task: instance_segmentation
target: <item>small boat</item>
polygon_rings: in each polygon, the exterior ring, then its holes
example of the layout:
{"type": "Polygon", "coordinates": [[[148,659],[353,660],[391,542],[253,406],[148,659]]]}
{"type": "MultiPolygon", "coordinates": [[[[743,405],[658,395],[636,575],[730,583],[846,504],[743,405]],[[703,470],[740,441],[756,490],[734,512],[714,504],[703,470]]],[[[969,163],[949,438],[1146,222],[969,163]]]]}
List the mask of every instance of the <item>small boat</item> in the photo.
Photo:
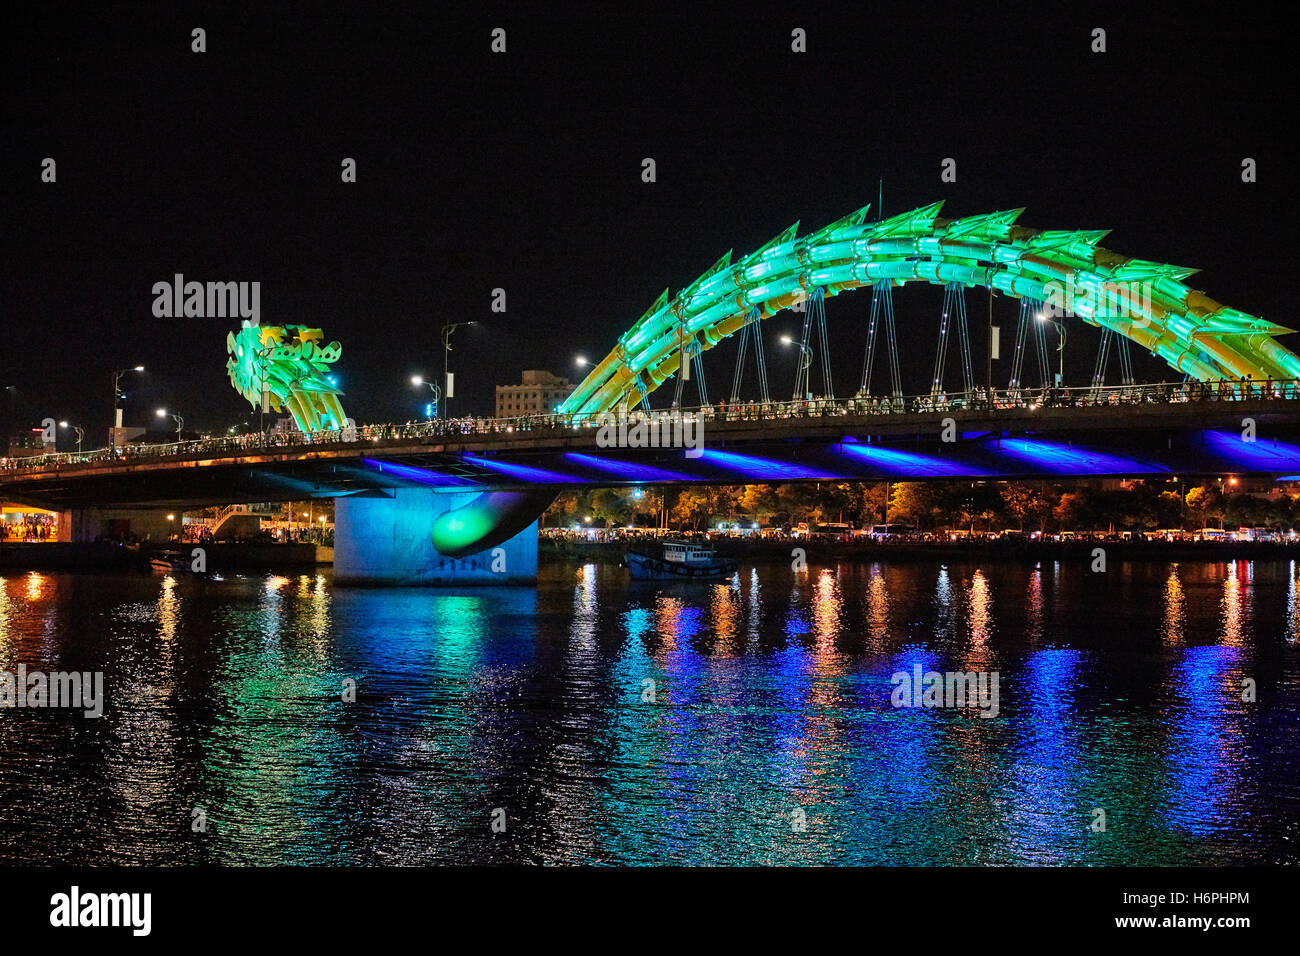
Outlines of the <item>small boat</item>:
{"type": "Polygon", "coordinates": [[[182,573],[190,571],[190,562],[180,551],[168,550],[160,552],[152,556],[149,563],[152,570],[167,573],[182,573]]]}
{"type": "Polygon", "coordinates": [[[632,579],[655,580],[719,580],[727,578],[736,571],[736,563],[728,559],[718,558],[713,550],[690,542],[676,541],[667,541],[660,544],[657,553],[647,553],[634,550],[627,553],[626,562],[632,579]]]}

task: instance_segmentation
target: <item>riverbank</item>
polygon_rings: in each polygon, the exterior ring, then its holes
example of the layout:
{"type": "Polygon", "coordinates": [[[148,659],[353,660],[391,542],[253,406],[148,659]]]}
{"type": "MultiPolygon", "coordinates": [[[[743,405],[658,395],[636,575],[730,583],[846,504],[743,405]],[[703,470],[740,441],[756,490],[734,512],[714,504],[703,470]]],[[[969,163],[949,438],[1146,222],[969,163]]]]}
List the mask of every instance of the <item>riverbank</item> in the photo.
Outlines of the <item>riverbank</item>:
{"type": "Polygon", "coordinates": [[[0,544],[0,570],[90,571],[147,569],[151,557],[165,550],[179,551],[188,558],[196,547],[203,547],[207,571],[231,571],[251,569],[329,565],[333,564],[333,549],[309,544],[247,543],[209,543],[200,546],[192,543],[142,544],[138,550],[111,543],[17,542],[0,544]]]}
{"type": "MultiPolygon", "coordinates": [[[[849,560],[876,561],[990,560],[1065,560],[1092,561],[1095,548],[1104,548],[1106,561],[1195,561],[1274,560],[1300,557],[1300,544],[1280,542],[1148,541],[1096,540],[1045,541],[1008,539],[965,541],[902,542],[865,539],[847,541],[754,539],[719,537],[707,542],[720,556],[759,563],[792,561],[794,549],[803,549],[805,560],[813,564],[849,560]]],[[[634,541],[593,542],[542,537],[539,542],[539,559],[618,564],[634,541]]]]}

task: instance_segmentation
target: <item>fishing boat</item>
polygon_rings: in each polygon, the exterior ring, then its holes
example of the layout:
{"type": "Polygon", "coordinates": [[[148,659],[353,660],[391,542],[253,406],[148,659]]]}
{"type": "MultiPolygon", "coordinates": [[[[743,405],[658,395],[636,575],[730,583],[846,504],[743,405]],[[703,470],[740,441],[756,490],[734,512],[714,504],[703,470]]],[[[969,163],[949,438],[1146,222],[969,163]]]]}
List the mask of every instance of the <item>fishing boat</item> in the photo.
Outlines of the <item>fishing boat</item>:
{"type": "Polygon", "coordinates": [[[627,554],[626,563],[632,578],[648,580],[719,580],[727,578],[736,571],[736,563],[728,559],[718,558],[712,549],[689,542],[679,541],[666,541],[659,544],[657,550],[638,551],[634,549],[627,554]]]}

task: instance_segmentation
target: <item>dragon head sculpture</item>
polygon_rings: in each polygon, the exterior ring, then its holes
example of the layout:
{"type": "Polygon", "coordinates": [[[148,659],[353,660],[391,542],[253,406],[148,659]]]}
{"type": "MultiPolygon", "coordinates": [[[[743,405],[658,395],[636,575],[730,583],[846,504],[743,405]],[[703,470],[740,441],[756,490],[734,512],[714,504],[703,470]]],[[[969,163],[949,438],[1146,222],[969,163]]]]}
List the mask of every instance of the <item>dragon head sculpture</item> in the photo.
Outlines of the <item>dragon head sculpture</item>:
{"type": "Polygon", "coordinates": [[[336,341],[324,344],[322,330],[293,325],[278,326],[252,325],[244,320],[240,331],[227,334],[228,372],[233,387],[255,407],[259,405],[264,390],[268,395],[268,404],[277,412],[289,411],[299,429],[306,432],[343,428],[347,420],[339,400],[341,393],[328,376],[329,367],[341,356],[341,345],[336,341]]]}

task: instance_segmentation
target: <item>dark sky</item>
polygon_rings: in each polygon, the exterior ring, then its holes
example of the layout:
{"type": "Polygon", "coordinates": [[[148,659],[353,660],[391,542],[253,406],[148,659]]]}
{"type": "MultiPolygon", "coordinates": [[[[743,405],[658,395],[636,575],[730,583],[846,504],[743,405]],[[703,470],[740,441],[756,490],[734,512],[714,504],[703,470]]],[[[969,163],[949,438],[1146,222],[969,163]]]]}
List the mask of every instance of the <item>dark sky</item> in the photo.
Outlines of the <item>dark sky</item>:
{"type": "MultiPolygon", "coordinates": [[[[425,400],[407,380],[440,369],[439,325],[474,318],[486,324],[456,333],[457,411],[491,412],[493,387],[539,367],[574,376],[573,356],[601,357],[665,287],[682,288],[729,248],[743,255],[798,219],[808,232],[872,201],[883,177],[886,216],[943,198],[950,218],[1024,205],[1022,224],[1040,228],[1112,228],[1104,246],[1128,255],[1202,268],[1189,283],[1225,303],[1289,325],[1284,289],[1293,269],[1288,227],[1294,210],[1284,149],[1294,107],[1290,24],[1271,6],[1188,7],[1164,16],[1115,5],[1078,9],[1036,4],[1020,17],[995,4],[823,6],[646,8],[640,15],[613,3],[541,16],[532,5],[329,6],[314,4],[162,5],[155,11],[85,5],[6,12],[0,299],[12,426],[48,415],[80,421],[98,444],[111,417],[111,370],[141,362],[149,369],[129,391],[127,424],[145,424],[158,404],[181,411],[189,426],[222,429],[251,415],[224,375],[227,320],[154,318],[152,285],[179,272],[192,280],[261,281],[262,321],[316,324],[343,343],[344,408],[359,421],[413,419],[425,400]],[[1259,183],[1240,182],[1244,156],[1259,161],[1259,183]],[[508,53],[490,53],[490,30],[507,29],[508,53]],[[1090,30],[1106,28],[1108,53],[1090,53],[1090,30]],[[507,289],[508,313],[489,312],[492,288],[507,289]],[[341,158],[357,159],[358,183],[340,182],[341,158]],[[57,159],[57,184],[39,182],[43,157],[57,159]],[[207,53],[190,53],[190,30],[207,29],[207,53]],[[790,52],[792,28],[807,29],[808,53],[790,52]],[[957,183],[940,183],[942,158],[957,159],[957,183]],[[656,159],[658,182],[640,182],[642,158],[656,159]]],[[[932,363],[941,289],[911,285],[895,295],[909,393],[919,391],[932,363]]],[[[827,304],[840,392],[857,384],[870,294],[860,291],[827,304]]],[[[1085,385],[1095,357],[1095,330],[1080,330],[1071,336],[1066,378],[1085,385]]],[[[791,391],[794,355],[769,348],[774,393],[791,391]]],[[[730,387],[732,350],[709,354],[713,392],[730,387]]],[[[1007,355],[1014,301],[998,302],[1007,355]]],[[[796,318],[776,317],[773,332],[796,330],[796,318]]]]}

